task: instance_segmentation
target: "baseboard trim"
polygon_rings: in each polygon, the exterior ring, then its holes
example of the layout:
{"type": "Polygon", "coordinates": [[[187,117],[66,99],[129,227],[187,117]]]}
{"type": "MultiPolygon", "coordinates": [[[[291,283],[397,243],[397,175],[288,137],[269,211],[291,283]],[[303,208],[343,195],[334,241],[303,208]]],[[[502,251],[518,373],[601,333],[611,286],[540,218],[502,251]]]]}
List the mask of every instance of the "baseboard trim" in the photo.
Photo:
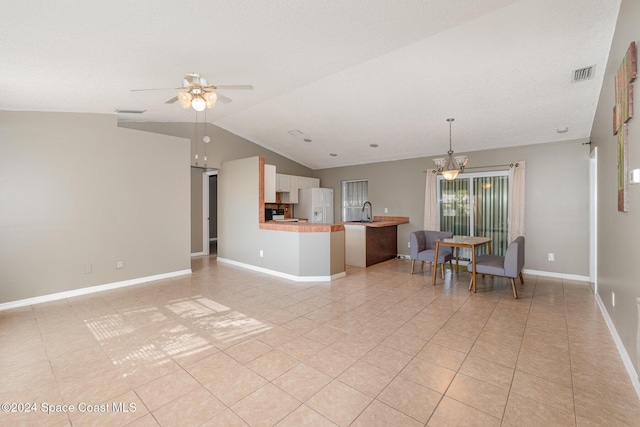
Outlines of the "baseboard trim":
{"type": "Polygon", "coordinates": [[[191,257],[195,257],[207,255],[205,252],[198,252],[194,253],[191,253],[191,257]]]}
{"type": "Polygon", "coordinates": [[[544,277],[548,277],[564,279],[569,280],[581,281],[590,282],[590,277],[586,276],[571,274],[558,273],[554,272],[541,271],[537,270],[523,269],[524,274],[534,275],[544,277]]]}
{"type": "Polygon", "coordinates": [[[109,290],[155,281],[168,278],[171,278],[192,273],[191,269],[177,271],[122,281],[88,287],[67,291],[30,298],[4,303],[0,303],[0,311],[53,301],[73,297],[109,290]]]}
{"type": "MultiPolygon", "coordinates": [[[[549,277],[570,280],[589,282],[590,278],[586,276],[571,274],[567,274],[552,272],[536,270],[528,269],[523,269],[524,274],[539,276],[544,277],[549,277]]],[[[410,260],[410,255],[398,254],[396,259],[410,260]]],[[[459,265],[465,267],[470,261],[459,261],[459,265]]]]}
{"type": "Polygon", "coordinates": [[[595,295],[597,303],[616,345],[637,395],[640,399],[640,380],[631,360],[612,320],[608,313],[604,304],[597,292],[595,295]]]}
{"type": "Polygon", "coordinates": [[[343,272],[328,276],[298,276],[252,265],[231,260],[224,258],[218,257],[216,261],[228,264],[251,270],[286,279],[298,282],[326,282],[338,279],[338,278],[346,276],[346,272],[343,272]]]}

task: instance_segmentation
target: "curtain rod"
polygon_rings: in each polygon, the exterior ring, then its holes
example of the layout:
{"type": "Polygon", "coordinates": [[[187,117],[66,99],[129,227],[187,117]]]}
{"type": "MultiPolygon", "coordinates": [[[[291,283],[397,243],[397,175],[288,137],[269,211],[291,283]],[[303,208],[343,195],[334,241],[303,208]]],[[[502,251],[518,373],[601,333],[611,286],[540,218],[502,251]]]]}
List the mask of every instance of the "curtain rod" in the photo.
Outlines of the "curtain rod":
{"type": "MultiPolygon", "coordinates": [[[[519,167],[519,163],[517,162],[513,162],[509,164],[487,165],[489,166],[487,166],[465,167],[465,170],[472,169],[484,169],[502,167],[508,167],[510,168],[515,167],[519,167]]],[[[435,172],[433,173],[437,173],[438,172],[434,169],[431,170],[435,172]]],[[[423,173],[427,173],[426,169],[423,173]]]]}

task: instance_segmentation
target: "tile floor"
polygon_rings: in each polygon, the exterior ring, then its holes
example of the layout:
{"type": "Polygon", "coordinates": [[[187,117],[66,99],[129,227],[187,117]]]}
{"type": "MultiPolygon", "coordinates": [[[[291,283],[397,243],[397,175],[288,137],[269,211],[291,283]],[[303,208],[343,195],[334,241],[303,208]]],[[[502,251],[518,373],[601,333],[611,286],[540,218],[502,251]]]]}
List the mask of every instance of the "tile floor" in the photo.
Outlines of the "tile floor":
{"type": "Polygon", "coordinates": [[[526,275],[520,300],[514,300],[504,278],[480,283],[477,295],[467,292],[467,272],[432,287],[428,269],[409,276],[409,261],[393,260],[365,269],[349,268],[347,276],[331,283],[295,283],[216,262],[213,256],[193,259],[193,275],[0,312],[0,401],[15,404],[0,411],[0,425],[77,426],[394,426],[640,426],[640,404],[588,284],[526,275]]]}

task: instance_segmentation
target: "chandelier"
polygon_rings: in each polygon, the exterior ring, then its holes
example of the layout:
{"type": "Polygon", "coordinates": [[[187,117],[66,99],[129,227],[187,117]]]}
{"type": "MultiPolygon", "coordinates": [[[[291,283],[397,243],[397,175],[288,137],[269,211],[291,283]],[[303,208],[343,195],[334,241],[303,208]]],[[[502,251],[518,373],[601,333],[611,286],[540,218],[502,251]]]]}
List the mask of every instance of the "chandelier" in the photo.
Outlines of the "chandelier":
{"type": "Polygon", "coordinates": [[[448,118],[446,122],[449,122],[449,149],[447,158],[437,158],[433,160],[437,168],[437,173],[441,174],[448,181],[454,180],[458,174],[463,172],[468,160],[466,156],[459,156],[453,157],[453,151],[451,147],[451,125],[455,118],[448,118]]]}

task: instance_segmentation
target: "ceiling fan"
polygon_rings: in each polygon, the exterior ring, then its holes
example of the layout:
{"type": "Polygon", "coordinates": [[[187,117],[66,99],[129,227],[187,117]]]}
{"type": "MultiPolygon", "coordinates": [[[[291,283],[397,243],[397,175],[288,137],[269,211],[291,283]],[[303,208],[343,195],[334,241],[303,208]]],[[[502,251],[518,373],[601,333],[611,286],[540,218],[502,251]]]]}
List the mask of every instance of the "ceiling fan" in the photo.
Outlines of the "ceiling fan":
{"type": "Polygon", "coordinates": [[[183,86],[175,88],[136,89],[132,90],[133,91],[163,90],[168,89],[174,89],[185,90],[164,103],[170,104],[179,101],[182,107],[186,109],[190,107],[197,111],[202,111],[206,108],[213,108],[216,102],[229,103],[233,100],[213,91],[217,89],[253,90],[253,85],[209,85],[207,80],[195,73],[185,74],[183,81],[183,86]]]}

